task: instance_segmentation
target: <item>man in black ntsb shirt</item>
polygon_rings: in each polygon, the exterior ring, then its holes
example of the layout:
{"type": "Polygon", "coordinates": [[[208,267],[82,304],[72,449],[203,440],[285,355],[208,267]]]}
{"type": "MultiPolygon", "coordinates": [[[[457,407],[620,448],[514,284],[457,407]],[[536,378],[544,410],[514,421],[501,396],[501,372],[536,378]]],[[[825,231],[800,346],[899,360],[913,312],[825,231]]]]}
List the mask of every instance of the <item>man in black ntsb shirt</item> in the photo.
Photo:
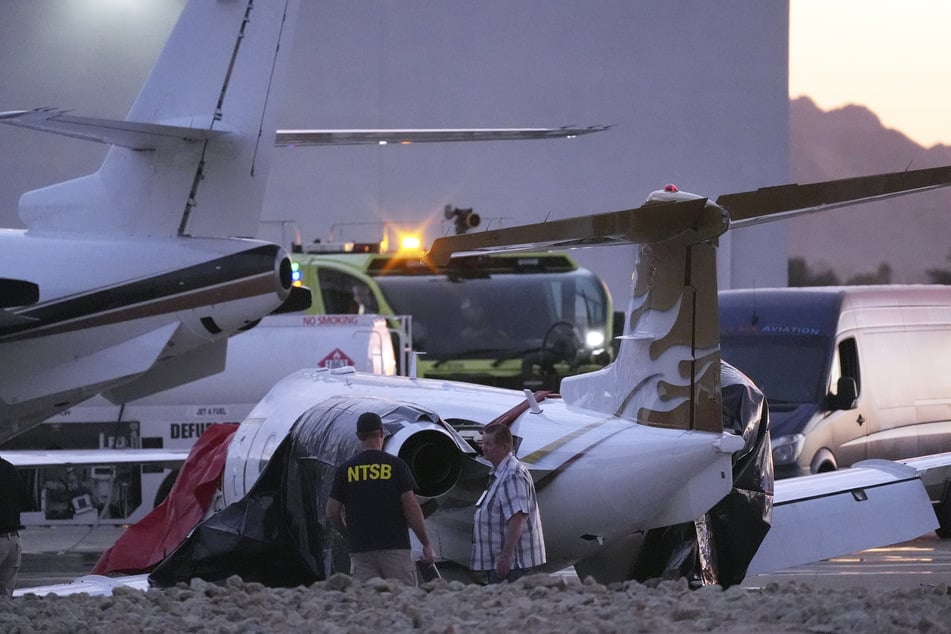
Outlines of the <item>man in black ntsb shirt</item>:
{"type": "Polygon", "coordinates": [[[361,415],[357,422],[357,434],[365,450],[337,467],[326,510],[328,517],[339,531],[347,536],[354,579],[362,581],[375,577],[399,579],[410,585],[416,585],[416,569],[412,558],[408,528],[412,528],[423,547],[423,562],[433,562],[434,555],[426,529],[422,512],[414,492],[416,484],[408,466],[402,459],[382,451],[384,434],[381,418],[376,413],[368,412],[361,415]]]}

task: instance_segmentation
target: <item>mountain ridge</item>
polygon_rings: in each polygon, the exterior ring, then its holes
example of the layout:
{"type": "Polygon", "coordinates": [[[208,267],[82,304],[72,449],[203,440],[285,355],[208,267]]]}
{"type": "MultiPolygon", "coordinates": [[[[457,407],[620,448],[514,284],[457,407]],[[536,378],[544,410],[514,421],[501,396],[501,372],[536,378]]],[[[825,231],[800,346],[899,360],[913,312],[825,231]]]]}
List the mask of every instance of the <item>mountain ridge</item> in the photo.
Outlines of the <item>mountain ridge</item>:
{"type": "MultiPolygon", "coordinates": [[[[927,273],[928,269],[947,269],[951,264],[948,259],[951,242],[951,188],[920,195],[912,195],[788,220],[787,250],[789,258],[803,258],[813,272],[831,270],[841,280],[877,271],[883,263],[891,268],[891,283],[927,283],[931,281],[927,273]]],[[[790,100],[789,139],[790,178],[793,182],[804,183],[910,169],[951,165],[951,146],[940,144],[925,149],[899,131],[885,127],[874,113],[864,106],[850,105],[824,112],[807,96],[790,100]]]]}

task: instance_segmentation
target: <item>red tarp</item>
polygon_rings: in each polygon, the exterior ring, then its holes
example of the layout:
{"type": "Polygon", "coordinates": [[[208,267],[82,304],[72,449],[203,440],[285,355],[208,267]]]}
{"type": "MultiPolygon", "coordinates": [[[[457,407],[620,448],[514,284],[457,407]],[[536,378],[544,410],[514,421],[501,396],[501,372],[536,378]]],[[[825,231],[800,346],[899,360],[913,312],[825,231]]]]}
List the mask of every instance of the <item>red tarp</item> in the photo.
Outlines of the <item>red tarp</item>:
{"type": "Polygon", "coordinates": [[[140,521],[128,528],[110,548],[103,553],[91,572],[95,574],[144,572],[149,570],[182,543],[186,536],[202,518],[218,487],[224,468],[229,442],[239,426],[235,424],[215,424],[206,429],[190,452],[167,498],[140,521]]]}

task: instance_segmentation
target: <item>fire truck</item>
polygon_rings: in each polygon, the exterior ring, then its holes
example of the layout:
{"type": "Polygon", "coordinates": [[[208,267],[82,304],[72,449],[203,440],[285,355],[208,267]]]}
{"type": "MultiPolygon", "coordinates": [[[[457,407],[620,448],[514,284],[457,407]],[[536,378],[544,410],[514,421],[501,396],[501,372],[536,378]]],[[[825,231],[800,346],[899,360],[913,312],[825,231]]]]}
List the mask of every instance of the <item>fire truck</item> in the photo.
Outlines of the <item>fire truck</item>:
{"type": "Polygon", "coordinates": [[[342,246],[318,244],[308,247],[308,252],[291,254],[303,284],[311,289],[314,297],[309,314],[356,314],[409,315],[412,319],[412,347],[417,356],[416,373],[418,377],[456,380],[516,389],[557,390],[562,377],[601,368],[611,360],[612,306],[609,292],[601,279],[564,253],[552,252],[491,254],[456,258],[444,267],[432,267],[422,262],[421,251],[384,252],[378,243],[348,243],[342,246]]]}

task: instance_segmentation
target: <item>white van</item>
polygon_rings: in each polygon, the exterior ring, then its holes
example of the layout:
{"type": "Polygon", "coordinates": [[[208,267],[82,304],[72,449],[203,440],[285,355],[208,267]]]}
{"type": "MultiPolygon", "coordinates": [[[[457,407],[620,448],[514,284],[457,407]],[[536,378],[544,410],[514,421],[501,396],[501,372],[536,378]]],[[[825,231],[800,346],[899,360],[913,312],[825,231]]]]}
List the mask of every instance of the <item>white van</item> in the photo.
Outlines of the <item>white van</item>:
{"type": "MultiPolygon", "coordinates": [[[[722,291],[719,295],[722,358],[742,370],[762,388],[768,400],[776,478],[835,470],[868,458],[899,459],[951,451],[951,286],[922,285],[760,289],[722,291]]],[[[931,492],[936,502],[948,499],[948,491],[931,492]]]]}
{"type": "Polygon", "coordinates": [[[776,478],[829,471],[869,458],[899,459],[951,451],[951,286],[910,286],[794,288],[724,291],[720,293],[720,339],[723,358],[746,373],[762,388],[768,400],[776,478]]]}

